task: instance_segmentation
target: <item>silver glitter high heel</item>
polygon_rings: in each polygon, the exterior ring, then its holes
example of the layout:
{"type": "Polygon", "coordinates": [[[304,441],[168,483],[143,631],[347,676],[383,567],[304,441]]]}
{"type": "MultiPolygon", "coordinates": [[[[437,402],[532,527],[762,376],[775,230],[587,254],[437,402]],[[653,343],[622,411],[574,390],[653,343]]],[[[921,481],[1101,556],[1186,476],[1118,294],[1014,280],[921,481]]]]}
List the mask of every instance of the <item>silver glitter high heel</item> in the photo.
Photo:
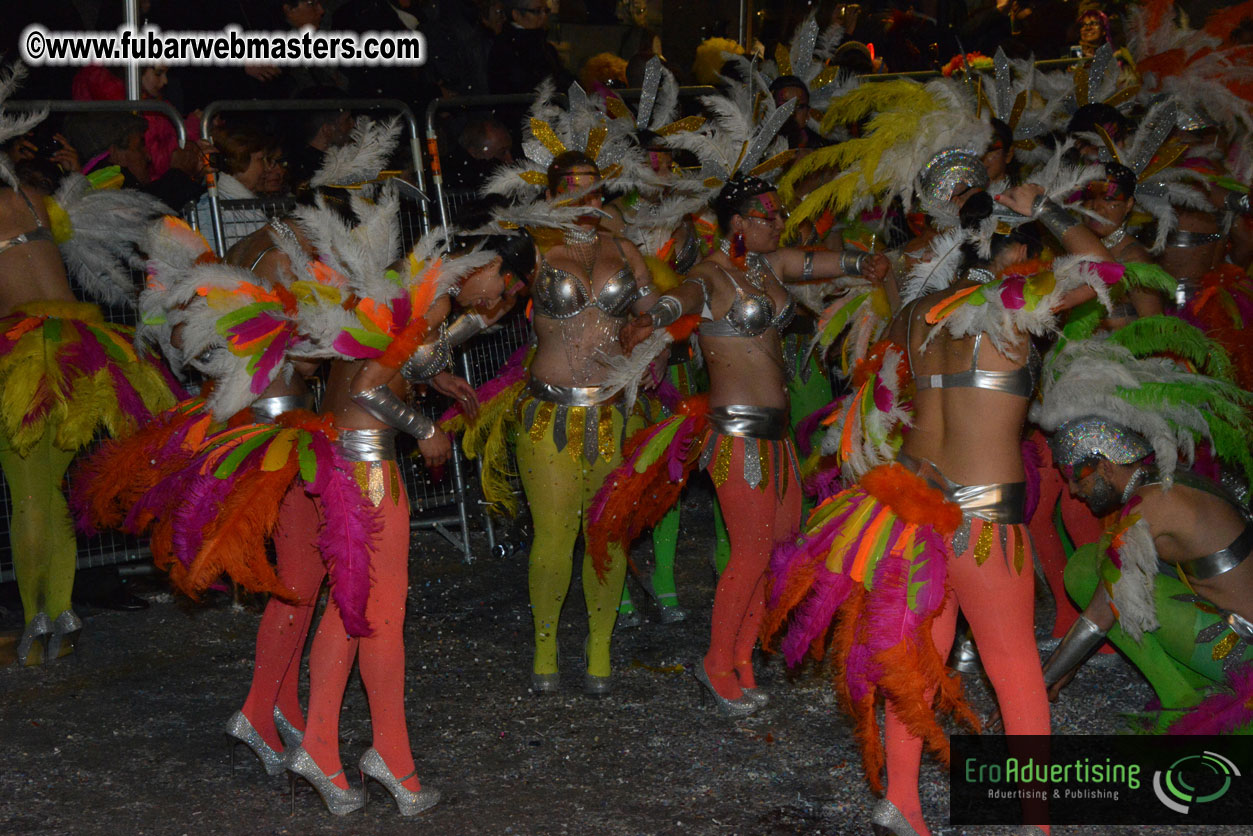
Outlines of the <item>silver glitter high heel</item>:
{"type": "Polygon", "coordinates": [[[53,632],[53,622],[46,613],[40,612],[27,624],[20,638],[16,648],[16,657],[19,664],[23,666],[37,666],[44,663],[48,640],[53,632]]]}
{"type": "Polygon", "coordinates": [[[708,695],[724,714],[731,716],[746,716],[753,713],[761,707],[757,701],[745,695],[735,699],[731,699],[721,696],[712,685],[705,667],[703,660],[697,660],[693,674],[699,683],[704,686],[708,695]]]}
{"type": "Polygon", "coordinates": [[[872,812],[871,819],[872,829],[875,836],[920,836],[917,832],[897,807],[890,800],[883,798],[876,805],[872,812]]]}
{"type": "Polygon", "coordinates": [[[757,703],[758,707],[764,707],[769,704],[770,698],[761,688],[742,688],[743,695],[757,703]]]}
{"type": "Polygon", "coordinates": [[[359,766],[363,787],[363,804],[368,795],[367,777],[372,779],[383,786],[392,796],[396,803],[400,815],[404,817],[413,816],[430,809],[438,804],[441,798],[441,791],[425,785],[418,793],[404,788],[403,783],[416,775],[416,770],[403,778],[397,779],[374,748],[369,748],[360,759],[359,766]]]}
{"type": "Polygon", "coordinates": [[[285,748],[289,749],[302,744],[304,732],[293,725],[276,705],[272,713],[276,728],[285,748]]]}
{"type": "Polygon", "coordinates": [[[62,657],[64,648],[68,648],[64,655],[73,652],[77,638],[83,627],[83,621],[71,610],[63,610],[52,624],[52,633],[48,643],[46,658],[51,661],[62,657]]]}
{"type": "Polygon", "coordinates": [[[342,816],[361,809],[365,806],[365,789],[341,788],[333,783],[334,778],[344,773],[343,768],[328,777],[301,745],[291,750],[286,759],[286,769],[289,773],[292,813],[295,808],[295,786],[297,777],[305,779],[317,792],[332,815],[342,816]]]}
{"type": "Polygon", "coordinates": [[[585,639],[583,650],[583,661],[585,670],[584,683],[584,695],[600,698],[608,695],[612,692],[612,675],[599,676],[586,671],[588,660],[588,640],[585,639]]]}
{"type": "Polygon", "coordinates": [[[284,770],[284,756],[268,745],[242,711],[237,711],[228,721],[224,730],[229,739],[231,769],[234,770],[234,755],[237,745],[242,744],[251,749],[263,766],[267,774],[272,777],[282,774],[284,770]]]}
{"type": "Polygon", "coordinates": [[[652,579],[641,585],[652,599],[658,609],[660,622],[667,625],[685,621],[689,613],[678,604],[677,593],[658,594],[653,588],[652,579]]]}

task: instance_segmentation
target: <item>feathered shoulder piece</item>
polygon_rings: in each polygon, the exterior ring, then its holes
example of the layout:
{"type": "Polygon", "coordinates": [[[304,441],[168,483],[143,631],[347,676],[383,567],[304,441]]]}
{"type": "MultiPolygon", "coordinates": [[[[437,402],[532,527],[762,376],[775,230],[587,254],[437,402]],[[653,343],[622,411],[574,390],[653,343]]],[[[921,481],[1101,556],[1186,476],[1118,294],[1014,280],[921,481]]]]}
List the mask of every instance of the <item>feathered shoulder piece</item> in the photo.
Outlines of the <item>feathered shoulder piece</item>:
{"type": "MultiPolygon", "coordinates": [[[[25,134],[42,122],[48,116],[48,111],[44,110],[15,115],[5,111],[3,106],[11,97],[26,75],[26,66],[17,61],[6,70],[0,70],[0,145],[4,144],[15,137],[25,134]]],[[[8,154],[0,154],[0,178],[12,188],[18,188],[19,184],[8,154]]]]}
{"type": "Polygon", "coordinates": [[[180,218],[172,215],[165,215],[147,226],[140,248],[149,256],[145,266],[146,283],[139,295],[139,324],[136,330],[137,340],[159,347],[175,372],[181,374],[185,361],[183,351],[172,344],[171,335],[180,310],[196,298],[196,283],[191,274],[192,268],[200,265],[217,264],[220,260],[205,238],[180,218]]]}
{"type": "Polygon", "coordinates": [[[105,304],[135,306],[139,289],[132,278],[131,269],[142,269],[145,263],[139,254],[145,233],[153,219],[171,213],[158,199],[139,191],[128,189],[95,189],[86,177],[75,173],[65,177],[55,195],[46,202],[52,224],[53,233],[70,277],[90,296],[105,304]]]}
{"type": "Polygon", "coordinates": [[[1181,459],[1188,465],[1193,461],[1197,442],[1210,441],[1216,457],[1241,468],[1246,476],[1253,475],[1253,460],[1247,443],[1253,428],[1249,413],[1253,395],[1232,383],[1181,369],[1175,360],[1164,357],[1137,358],[1132,350],[1107,337],[1069,342],[1051,355],[1043,373],[1041,401],[1032,408],[1031,419],[1048,433],[1069,421],[1085,417],[1099,417],[1142,435],[1154,449],[1156,465],[1163,482],[1169,483],[1181,459]]]}
{"type": "Polygon", "coordinates": [[[348,143],[328,149],[324,155],[322,165],[311,177],[309,185],[315,188],[328,187],[350,187],[373,181],[386,166],[389,158],[397,145],[401,129],[399,116],[383,122],[375,121],[363,117],[357,120],[348,143]]]}
{"type": "Polygon", "coordinates": [[[187,363],[216,381],[206,401],[216,418],[224,421],[259,397],[282,373],[291,374],[288,354],[296,352],[302,340],[298,331],[296,298],[282,283],[271,283],[242,268],[224,264],[204,264],[192,268],[189,278],[195,285],[195,297],[171,317],[181,328],[180,335],[187,363]]]}
{"type": "Polygon", "coordinates": [[[1033,261],[1011,266],[998,277],[986,283],[967,286],[943,297],[928,310],[925,317],[929,324],[936,325],[923,343],[923,349],[942,329],[958,340],[985,333],[998,351],[1009,356],[1022,351],[1022,338],[1026,335],[1040,336],[1054,333],[1059,329],[1055,311],[1067,293],[1085,286],[1090,287],[1108,311],[1112,306],[1107,289],[1120,280],[1123,272],[1118,264],[1094,261],[1078,257],[1061,257],[1049,264],[1033,261]]]}
{"type": "Polygon", "coordinates": [[[567,103],[564,109],[557,101],[556,89],[550,80],[544,80],[536,90],[536,97],[522,126],[524,160],[500,167],[488,180],[483,189],[484,194],[497,194],[527,204],[540,202],[547,183],[547,168],[558,155],[568,151],[581,151],[597,164],[603,178],[623,190],[638,189],[649,190],[659,188],[661,183],[649,166],[642,150],[627,131],[611,129],[609,114],[577,84],[572,84],[566,96],[567,103]]]}
{"type": "Polygon", "coordinates": [[[823,422],[828,428],[820,447],[821,455],[834,457],[846,485],[852,485],[873,468],[893,462],[903,440],[903,431],[912,421],[913,380],[905,347],[883,339],[856,366],[852,379],[853,390],[823,422]]]}
{"type": "Polygon", "coordinates": [[[360,224],[352,227],[324,206],[297,214],[319,256],[308,263],[307,276],[292,282],[291,290],[298,307],[299,328],[306,342],[295,349],[304,356],[333,357],[350,360],[373,359],[391,368],[399,368],[427,338],[433,324],[426,318],[434,302],[465,275],[491,261],[491,253],[478,252],[453,258],[440,256],[448,235],[442,228],[423,237],[403,260],[396,257],[400,238],[395,227],[394,200],[387,191],[377,205],[353,198],[360,224]]]}
{"type": "Polygon", "coordinates": [[[1158,570],[1158,556],[1151,532],[1147,523],[1135,509],[1139,502],[1138,496],[1126,506],[1119,518],[1104,534],[1099,546],[1105,553],[1100,565],[1101,581],[1108,590],[1120,627],[1134,640],[1139,641],[1143,633],[1155,630],[1159,625],[1154,598],[1155,580],[1158,570]]]}
{"type": "Polygon", "coordinates": [[[804,220],[814,220],[827,209],[838,215],[861,211],[899,198],[910,207],[919,188],[919,177],[925,168],[942,150],[951,149],[982,155],[992,134],[987,114],[977,116],[964,85],[941,78],[923,85],[908,79],[866,84],[830,102],[821,127],[826,131],[841,123],[857,123],[869,118],[861,136],[814,151],[789,169],[780,181],[780,196],[790,201],[796,184],[818,172],[832,175],[829,180],[810,192],[791,214],[788,227],[791,232],[804,220]]]}
{"type": "Polygon", "coordinates": [[[835,298],[833,302],[819,313],[816,332],[806,355],[817,346],[824,355],[842,334],[839,371],[846,378],[850,377],[855,369],[870,352],[871,347],[881,339],[891,319],[891,308],[884,289],[858,277],[849,277],[838,282],[846,291],[835,298]]]}

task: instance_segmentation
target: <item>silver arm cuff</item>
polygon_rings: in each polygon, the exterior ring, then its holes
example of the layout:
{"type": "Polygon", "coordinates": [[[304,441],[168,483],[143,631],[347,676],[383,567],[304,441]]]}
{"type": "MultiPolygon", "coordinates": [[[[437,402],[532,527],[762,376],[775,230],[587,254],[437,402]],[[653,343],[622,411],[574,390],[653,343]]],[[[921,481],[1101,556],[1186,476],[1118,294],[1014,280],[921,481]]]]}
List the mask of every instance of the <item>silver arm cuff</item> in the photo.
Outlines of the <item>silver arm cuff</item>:
{"type": "Polygon", "coordinates": [[[447,329],[447,339],[450,347],[461,345],[478,334],[486,328],[486,322],[481,315],[472,312],[460,315],[447,329]]]}
{"type": "Polygon", "coordinates": [[[852,250],[846,250],[841,252],[841,257],[840,262],[843,273],[847,276],[861,276],[866,258],[867,254],[863,252],[852,250]]]}
{"type": "Polygon", "coordinates": [[[1060,680],[1067,674],[1081,665],[1101,643],[1107,634],[1090,619],[1081,615],[1045,663],[1043,671],[1046,688],[1051,686],[1060,680]]]}
{"type": "Polygon", "coordinates": [[[806,251],[803,256],[803,266],[801,279],[805,282],[812,281],[814,272],[814,253],[811,251],[806,251]]]}
{"type": "Polygon", "coordinates": [[[648,314],[652,320],[654,328],[660,328],[668,326],[678,320],[682,314],[682,305],[678,299],[669,295],[662,295],[656,301],[653,306],[649,309],[648,314]]]}
{"type": "Polygon", "coordinates": [[[1043,195],[1038,195],[1032,205],[1032,217],[1039,221],[1060,242],[1065,233],[1070,229],[1079,224],[1078,220],[1065,209],[1053,201],[1048,199],[1043,195]]]}
{"type": "Polygon", "coordinates": [[[1235,192],[1231,192],[1226,195],[1224,202],[1224,207],[1228,210],[1240,214],[1250,214],[1250,196],[1248,193],[1240,194],[1235,192]]]}
{"type": "Polygon", "coordinates": [[[420,345],[400,368],[402,376],[407,380],[414,383],[424,382],[448,369],[451,363],[451,347],[447,328],[442,322],[436,340],[420,345]]]}
{"type": "Polygon", "coordinates": [[[352,395],[352,401],[378,420],[419,440],[428,440],[436,434],[436,426],[433,421],[406,403],[389,388],[385,383],[371,389],[352,395]]]}

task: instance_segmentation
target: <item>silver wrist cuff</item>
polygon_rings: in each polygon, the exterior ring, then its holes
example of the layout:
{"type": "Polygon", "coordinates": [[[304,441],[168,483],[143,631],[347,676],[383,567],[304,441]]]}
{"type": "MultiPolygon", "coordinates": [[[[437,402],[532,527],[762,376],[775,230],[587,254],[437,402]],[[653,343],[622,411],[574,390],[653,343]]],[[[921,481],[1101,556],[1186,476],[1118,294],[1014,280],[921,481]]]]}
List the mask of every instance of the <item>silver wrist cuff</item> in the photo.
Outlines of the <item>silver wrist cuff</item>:
{"type": "Polygon", "coordinates": [[[1240,214],[1250,214],[1250,195],[1247,193],[1239,194],[1241,193],[1231,192],[1226,195],[1224,202],[1224,207],[1228,210],[1240,214]]]}
{"type": "Polygon", "coordinates": [[[847,276],[861,276],[866,258],[867,254],[863,252],[852,250],[846,250],[841,252],[841,257],[840,262],[843,273],[847,276]]]}
{"type": "Polygon", "coordinates": [[[1060,242],[1064,234],[1080,222],[1065,209],[1053,201],[1046,199],[1041,195],[1033,202],[1032,215],[1038,221],[1060,242]]]}
{"type": "Polygon", "coordinates": [[[814,272],[814,253],[811,251],[806,251],[803,256],[803,266],[801,280],[807,282],[812,281],[814,272]]]}
{"type": "Polygon", "coordinates": [[[486,326],[486,322],[482,316],[476,313],[470,312],[462,315],[452,322],[447,329],[447,339],[450,347],[461,345],[481,332],[486,326]]]}
{"type": "Polygon", "coordinates": [[[1046,687],[1050,687],[1071,671],[1080,666],[1102,642],[1107,634],[1086,616],[1081,615],[1044,664],[1043,673],[1046,687]]]}
{"type": "Polygon", "coordinates": [[[406,403],[384,383],[371,389],[352,395],[352,401],[373,417],[391,427],[406,433],[419,440],[429,440],[436,434],[436,426],[433,421],[406,403]]]}
{"type": "Polygon", "coordinates": [[[662,295],[656,301],[653,306],[649,309],[648,314],[652,320],[655,329],[668,326],[678,320],[682,314],[682,306],[678,299],[669,295],[662,295]]]}

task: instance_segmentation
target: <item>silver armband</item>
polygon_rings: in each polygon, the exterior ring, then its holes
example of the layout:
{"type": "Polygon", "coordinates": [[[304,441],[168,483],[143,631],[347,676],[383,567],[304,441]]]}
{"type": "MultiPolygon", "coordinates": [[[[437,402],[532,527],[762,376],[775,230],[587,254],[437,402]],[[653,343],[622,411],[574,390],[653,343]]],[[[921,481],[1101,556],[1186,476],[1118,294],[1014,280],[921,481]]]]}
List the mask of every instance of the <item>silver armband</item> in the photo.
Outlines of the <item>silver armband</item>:
{"type": "Polygon", "coordinates": [[[814,273],[814,253],[811,251],[806,251],[803,256],[803,266],[801,280],[807,282],[812,281],[814,273]]]}
{"type": "Polygon", "coordinates": [[[471,312],[462,315],[455,320],[447,328],[447,340],[450,347],[461,345],[483,331],[486,327],[486,322],[482,316],[477,313],[471,312]]]}
{"type": "Polygon", "coordinates": [[[451,350],[448,329],[441,324],[438,337],[434,341],[418,346],[402,366],[400,370],[403,377],[413,383],[424,382],[448,369],[451,363],[451,350]]]}
{"type": "Polygon", "coordinates": [[[1239,214],[1250,214],[1250,196],[1247,192],[1242,194],[1234,192],[1231,192],[1226,195],[1224,202],[1224,208],[1232,212],[1239,214]]]}
{"type": "Polygon", "coordinates": [[[1042,194],[1033,201],[1031,217],[1037,220],[1060,242],[1066,232],[1080,223],[1070,212],[1042,194]]]}
{"type": "Polygon", "coordinates": [[[373,417],[393,428],[406,433],[419,440],[428,440],[434,437],[437,428],[433,421],[406,403],[389,388],[385,383],[371,389],[352,395],[352,401],[373,417]]]}
{"type": "Polygon", "coordinates": [[[1091,619],[1081,615],[1044,664],[1043,673],[1046,687],[1050,687],[1070,672],[1080,666],[1102,642],[1106,635],[1106,631],[1100,629],[1091,619]]]}
{"type": "Polygon", "coordinates": [[[840,261],[841,268],[845,276],[861,276],[867,256],[867,253],[854,250],[845,250],[841,252],[840,261]]]}
{"type": "Polygon", "coordinates": [[[647,313],[652,320],[654,328],[663,328],[677,321],[682,314],[682,306],[679,300],[669,295],[661,295],[647,313]]]}

